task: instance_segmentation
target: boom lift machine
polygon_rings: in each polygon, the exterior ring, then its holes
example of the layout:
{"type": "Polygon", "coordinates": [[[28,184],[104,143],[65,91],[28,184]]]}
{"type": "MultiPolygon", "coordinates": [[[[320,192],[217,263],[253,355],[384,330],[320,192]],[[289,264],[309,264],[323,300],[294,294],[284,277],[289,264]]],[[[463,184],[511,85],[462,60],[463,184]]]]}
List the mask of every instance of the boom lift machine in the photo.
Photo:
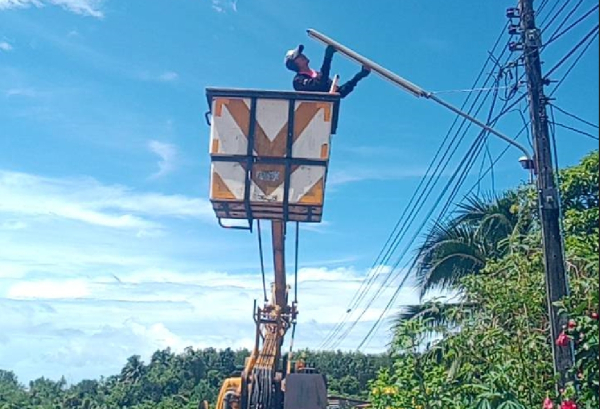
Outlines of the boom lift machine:
{"type": "Polygon", "coordinates": [[[260,233],[260,220],[271,220],[274,275],[271,299],[261,308],[255,305],[254,318],[256,325],[255,346],[240,376],[228,378],[223,384],[217,402],[217,409],[325,409],[327,405],[327,390],[324,376],[300,365],[294,366],[282,359],[282,345],[286,332],[295,326],[298,311],[295,301],[290,304],[286,280],[285,257],[286,226],[288,222],[303,223],[319,223],[322,218],[324,198],[332,135],[336,130],[339,107],[339,94],[208,88],[206,92],[210,110],[210,199],[220,225],[227,228],[252,230],[256,224],[260,233]]]}

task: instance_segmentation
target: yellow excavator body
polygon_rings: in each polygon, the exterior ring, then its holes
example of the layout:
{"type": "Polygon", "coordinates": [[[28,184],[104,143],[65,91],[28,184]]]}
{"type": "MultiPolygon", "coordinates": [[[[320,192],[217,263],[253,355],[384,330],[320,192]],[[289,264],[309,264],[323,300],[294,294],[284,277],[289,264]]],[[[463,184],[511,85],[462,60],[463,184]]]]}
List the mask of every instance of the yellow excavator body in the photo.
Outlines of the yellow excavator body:
{"type": "Polygon", "coordinates": [[[239,397],[241,393],[242,377],[232,377],[224,380],[219,393],[217,400],[216,409],[239,409],[239,397]]]}

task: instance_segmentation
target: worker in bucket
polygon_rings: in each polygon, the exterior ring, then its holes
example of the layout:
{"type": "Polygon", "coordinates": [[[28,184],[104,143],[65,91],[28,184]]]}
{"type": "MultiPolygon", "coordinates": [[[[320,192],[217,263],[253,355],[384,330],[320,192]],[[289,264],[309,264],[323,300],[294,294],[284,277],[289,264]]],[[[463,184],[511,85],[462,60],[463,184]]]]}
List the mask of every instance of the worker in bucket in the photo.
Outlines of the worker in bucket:
{"type": "MultiPolygon", "coordinates": [[[[296,91],[323,92],[330,92],[332,85],[332,81],[329,77],[333,55],[336,51],[334,47],[330,45],[326,48],[324,60],[320,71],[315,71],[309,67],[310,60],[303,54],[304,46],[299,44],[299,46],[287,52],[285,56],[285,65],[290,70],[296,72],[293,82],[293,86],[296,91]]],[[[338,92],[342,98],[348,95],[353,90],[360,80],[369,75],[370,69],[364,66],[362,70],[346,83],[336,87],[333,91],[338,92]]]]}

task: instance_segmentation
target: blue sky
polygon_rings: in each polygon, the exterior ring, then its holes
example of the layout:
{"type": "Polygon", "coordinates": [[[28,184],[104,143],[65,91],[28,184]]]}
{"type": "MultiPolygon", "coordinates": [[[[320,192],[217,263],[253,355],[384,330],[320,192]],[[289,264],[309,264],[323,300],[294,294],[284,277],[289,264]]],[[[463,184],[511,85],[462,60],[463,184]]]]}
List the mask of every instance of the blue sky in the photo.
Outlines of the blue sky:
{"type": "MultiPolygon", "coordinates": [[[[158,347],[251,347],[253,330],[250,316],[253,299],[261,299],[262,292],[256,235],[219,229],[208,201],[208,130],[203,117],[207,107],[204,89],[209,86],[286,90],[291,88],[291,73],[282,65],[285,51],[302,42],[317,69],[324,47],[306,37],[307,27],[320,31],[430,91],[469,89],[506,23],[505,9],[515,4],[509,1],[448,1],[270,0],[0,0],[0,368],[14,370],[24,382],[42,375],[71,381],[116,373],[129,355],[138,354],[145,358],[158,347]]],[[[372,74],[342,103],[338,134],[334,137],[323,224],[301,229],[299,288],[300,323],[296,346],[317,348],[342,316],[373,263],[455,117],[430,101],[418,100],[372,74]]],[[[598,124],[598,49],[596,40],[555,94],[555,105],[598,124]]],[[[494,178],[485,177],[478,188],[485,192],[516,186],[528,178],[516,161],[520,153],[511,149],[494,165],[494,178]]],[[[343,349],[355,349],[392,295],[398,283],[391,279],[353,330],[337,346],[343,349]]],[[[570,165],[598,145],[596,141],[560,128],[556,133],[560,165],[570,165]]],[[[597,13],[544,50],[544,70],[554,65],[598,20],[597,13]]],[[[441,184],[449,177],[478,133],[471,129],[442,176],[441,184]]],[[[524,125],[515,111],[503,117],[495,127],[511,137],[524,125]]],[[[383,324],[364,351],[382,351],[389,339],[389,324],[383,324]]],[[[331,70],[346,79],[360,68],[338,55],[331,70]]],[[[419,300],[409,280],[394,305],[415,303],[419,300]]],[[[481,156],[467,177],[461,192],[466,192],[480,176],[481,156]]],[[[598,133],[557,112],[557,122],[598,133]]],[[[452,92],[439,95],[460,106],[467,93],[452,92]]],[[[503,141],[489,140],[489,154],[496,158],[504,147],[503,141]]],[[[410,249],[419,218],[400,248],[410,249]]],[[[572,18],[583,14],[596,3],[586,0],[572,18]]],[[[391,270],[386,264],[376,270],[381,283],[391,270]]],[[[557,1],[545,1],[548,16],[557,1]]],[[[559,80],[569,64],[554,74],[559,80]]],[[[429,203],[440,193],[437,186],[429,203]]],[[[489,65],[486,74],[497,69],[489,65]]]]}

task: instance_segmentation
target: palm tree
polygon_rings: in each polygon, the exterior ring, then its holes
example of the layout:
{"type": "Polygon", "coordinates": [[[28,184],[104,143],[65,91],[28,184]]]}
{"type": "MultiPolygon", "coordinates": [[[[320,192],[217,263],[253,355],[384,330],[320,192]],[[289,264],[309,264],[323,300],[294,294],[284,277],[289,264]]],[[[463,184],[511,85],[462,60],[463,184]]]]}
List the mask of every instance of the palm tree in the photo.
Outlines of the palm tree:
{"type": "Polygon", "coordinates": [[[477,273],[484,267],[487,254],[486,243],[479,240],[471,226],[460,224],[450,224],[444,225],[437,222],[432,228],[428,237],[420,247],[415,273],[419,287],[421,299],[429,291],[433,289],[454,289],[461,278],[466,275],[477,273]]]}
{"type": "Polygon", "coordinates": [[[122,369],[120,378],[121,382],[135,384],[143,375],[145,371],[145,367],[139,355],[133,355],[127,359],[127,363],[122,369]]]}
{"type": "MultiPolygon", "coordinates": [[[[456,212],[451,218],[434,224],[421,245],[417,250],[417,260],[415,268],[415,274],[419,288],[421,300],[431,290],[449,290],[460,293],[460,279],[468,275],[479,274],[486,265],[487,261],[499,258],[506,254],[508,240],[512,235],[524,233],[530,228],[531,220],[521,217],[528,212],[520,212],[523,201],[518,193],[510,192],[498,197],[485,197],[469,196],[464,203],[459,204],[456,212]]],[[[424,318],[432,327],[451,324],[455,321],[449,318],[448,312],[460,308],[464,310],[472,309],[476,306],[466,300],[454,303],[431,301],[417,305],[406,305],[396,317],[396,324],[408,319],[424,318]]]]}
{"type": "Polygon", "coordinates": [[[505,254],[507,249],[507,240],[518,226],[518,231],[526,230],[530,223],[520,219],[519,198],[516,193],[511,192],[497,198],[483,198],[475,196],[468,197],[466,202],[459,204],[456,214],[450,220],[434,223],[425,240],[418,250],[416,269],[416,275],[422,297],[429,291],[435,288],[446,290],[457,289],[459,280],[466,275],[478,274],[485,266],[487,260],[499,258],[505,254]]]}

